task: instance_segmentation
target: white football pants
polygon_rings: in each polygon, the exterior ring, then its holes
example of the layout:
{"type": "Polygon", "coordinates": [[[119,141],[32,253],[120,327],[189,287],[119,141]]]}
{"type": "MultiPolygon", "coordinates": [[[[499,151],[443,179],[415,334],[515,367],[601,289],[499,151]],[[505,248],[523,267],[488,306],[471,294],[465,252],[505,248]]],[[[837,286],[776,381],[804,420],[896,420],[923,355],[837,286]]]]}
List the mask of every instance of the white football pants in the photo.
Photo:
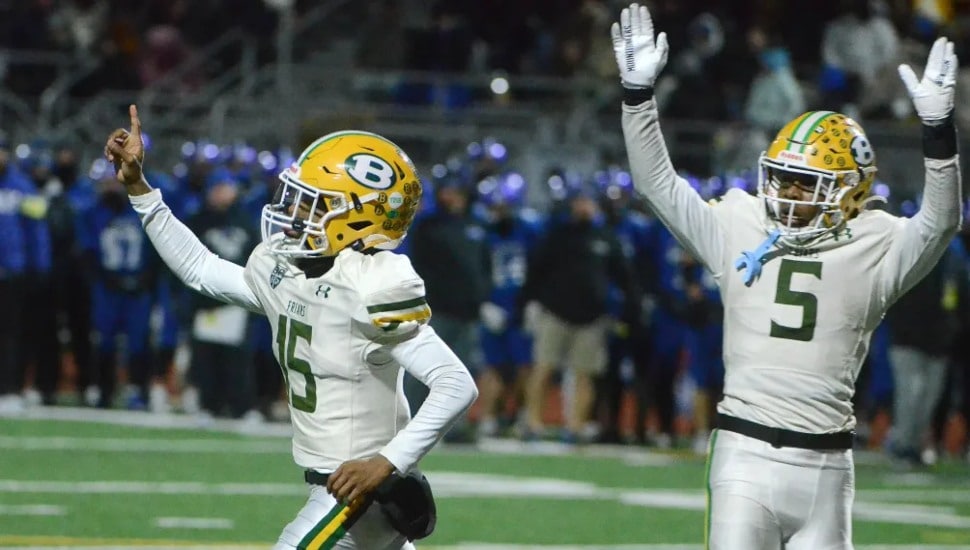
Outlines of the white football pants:
{"type": "Polygon", "coordinates": [[[708,509],[706,542],[708,550],[852,550],[851,512],[854,496],[854,466],[852,450],[819,451],[787,447],[775,449],[771,444],[733,432],[718,429],[712,432],[708,462],[708,509]]]}
{"type": "Polygon", "coordinates": [[[350,507],[339,504],[326,490],[324,486],[310,485],[310,495],[306,504],[291,523],[282,532],[274,550],[326,550],[331,549],[350,550],[354,549],[367,550],[414,550],[414,545],[409,542],[390,525],[382,513],[377,503],[373,503],[363,512],[355,508],[355,502],[350,507]]]}

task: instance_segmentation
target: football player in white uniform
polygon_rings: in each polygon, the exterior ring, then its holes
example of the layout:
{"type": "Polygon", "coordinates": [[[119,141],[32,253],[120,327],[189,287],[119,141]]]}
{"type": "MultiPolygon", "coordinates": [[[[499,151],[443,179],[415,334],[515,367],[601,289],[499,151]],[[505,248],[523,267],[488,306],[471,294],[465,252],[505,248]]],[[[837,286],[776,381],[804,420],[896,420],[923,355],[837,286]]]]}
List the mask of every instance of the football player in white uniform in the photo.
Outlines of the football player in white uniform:
{"type": "Polygon", "coordinates": [[[411,539],[428,535],[434,525],[434,505],[425,478],[413,474],[416,464],[474,401],[478,392],[465,366],[427,324],[431,313],[424,295],[424,285],[406,257],[390,252],[404,237],[420,201],[422,188],[411,160],[395,144],[377,135],[358,131],[336,132],[316,140],[280,175],[281,183],[272,202],[262,212],[263,242],[252,252],[245,268],[222,260],[206,248],[168,209],[159,190],[150,188],[141,171],[144,152],[136,107],[130,106],[131,130],[119,129],[110,135],[104,153],[114,164],[149,237],[165,262],[184,283],[202,294],[267,315],[273,328],[276,355],[286,379],[293,430],[292,451],[310,486],[309,501],[281,535],[275,549],[363,548],[368,549],[412,548],[411,539]],[[430,387],[430,395],[412,419],[401,388],[402,368],[430,387]]]}
{"type": "Polygon", "coordinates": [[[611,31],[624,91],[622,125],[635,185],[659,217],[716,278],[724,303],[724,397],[718,406],[718,425],[709,444],[707,547],[728,550],[814,550],[851,548],[851,509],[854,495],[853,434],[855,423],[851,399],[870,336],[891,304],[926,274],[942,254],[960,224],[960,176],[952,114],[957,63],[952,43],[941,37],[933,46],[921,81],[904,65],[899,71],[922,121],[925,176],[922,209],[909,220],[866,208],[876,168],[874,152],[860,125],[842,114],[824,110],[802,114],[783,128],[761,157],[758,197],[733,188],[718,203],[706,204],[672,168],[659,125],[652,87],[667,59],[668,47],[664,32],[655,37],[648,8],[632,4],[611,31]]]}

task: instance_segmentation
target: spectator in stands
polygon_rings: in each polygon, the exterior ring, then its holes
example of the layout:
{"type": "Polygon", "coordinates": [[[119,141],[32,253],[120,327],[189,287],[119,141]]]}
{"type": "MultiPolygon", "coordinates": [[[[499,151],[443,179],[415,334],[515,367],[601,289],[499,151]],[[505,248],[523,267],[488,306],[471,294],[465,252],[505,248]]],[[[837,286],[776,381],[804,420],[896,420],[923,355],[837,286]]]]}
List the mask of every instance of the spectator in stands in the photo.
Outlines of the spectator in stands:
{"type": "Polygon", "coordinates": [[[724,119],[727,113],[722,88],[717,81],[716,66],[720,61],[725,39],[722,21],[712,13],[704,12],[693,19],[688,26],[688,45],[672,60],[670,74],[657,83],[657,97],[668,116],[710,120],[724,119]]]}
{"type": "Polygon", "coordinates": [[[774,46],[762,49],[758,54],[761,70],[750,87],[744,110],[744,117],[747,122],[767,135],[772,135],[786,123],[805,110],[806,104],[801,88],[795,77],[791,64],[789,52],[784,47],[774,46]]]}
{"type": "Polygon", "coordinates": [[[48,23],[54,41],[64,49],[74,52],[77,57],[84,57],[99,52],[102,41],[106,36],[109,19],[109,4],[107,0],[69,0],[62,3],[53,13],[48,23]]]}
{"type": "Polygon", "coordinates": [[[825,25],[821,48],[822,64],[821,82],[822,102],[826,105],[831,105],[850,116],[860,115],[858,106],[861,96],[883,70],[895,71],[899,41],[896,31],[884,10],[884,6],[876,0],[842,0],[840,16],[825,25]]]}
{"type": "MultiPolygon", "coordinates": [[[[143,86],[149,86],[162,79],[189,58],[189,50],[182,37],[179,29],[173,26],[160,25],[152,28],[148,31],[145,47],[139,67],[139,72],[143,86]]],[[[183,95],[196,88],[199,84],[198,74],[183,74],[177,82],[170,83],[173,92],[183,95]]]]}
{"type": "Polygon", "coordinates": [[[355,61],[359,66],[369,69],[380,69],[399,70],[403,68],[405,63],[405,48],[400,46],[406,43],[406,34],[400,10],[401,0],[383,0],[380,7],[369,11],[368,18],[364,23],[360,31],[361,39],[356,42],[355,61]]]}

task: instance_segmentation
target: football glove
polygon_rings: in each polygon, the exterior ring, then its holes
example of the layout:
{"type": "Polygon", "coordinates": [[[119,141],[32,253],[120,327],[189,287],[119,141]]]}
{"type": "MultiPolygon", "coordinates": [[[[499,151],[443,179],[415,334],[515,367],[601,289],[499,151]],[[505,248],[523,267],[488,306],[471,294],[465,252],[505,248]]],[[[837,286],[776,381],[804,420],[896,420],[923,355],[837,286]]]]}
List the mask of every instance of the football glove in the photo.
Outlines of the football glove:
{"type": "Polygon", "coordinates": [[[653,23],[647,7],[634,3],[622,10],[619,23],[613,23],[611,30],[613,46],[623,86],[632,89],[641,89],[653,87],[658,76],[667,61],[668,53],[667,35],[661,31],[654,41],[653,23]]]}
{"type": "Polygon", "coordinates": [[[899,74],[912,100],[919,118],[928,125],[941,124],[953,111],[958,60],[954,52],[954,44],[945,37],[940,37],[933,45],[930,51],[922,79],[918,80],[912,68],[904,63],[898,66],[899,74]]]}

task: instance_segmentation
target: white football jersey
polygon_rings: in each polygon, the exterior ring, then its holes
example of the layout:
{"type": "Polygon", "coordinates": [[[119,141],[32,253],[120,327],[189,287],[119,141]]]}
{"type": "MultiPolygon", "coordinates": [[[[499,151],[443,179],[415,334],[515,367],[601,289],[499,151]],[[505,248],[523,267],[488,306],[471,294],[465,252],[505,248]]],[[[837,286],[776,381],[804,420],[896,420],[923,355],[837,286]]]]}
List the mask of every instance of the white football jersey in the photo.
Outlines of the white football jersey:
{"type": "Polygon", "coordinates": [[[710,269],[719,286],[724,306],[724,398],[717,408],[720,412],[769,426],[810,433],[838,432],[853,429],[852,399],[855,381],[868,350],[870,336],[891,304],[930,270],[944,251],[959,222],[959,175],[956,159],[926,160],[927,178],[923,210],[912,219],[900,218],[878,211],[864,211],[837,234],[823,240],[814,248],[797,252],[774,245],[767,255],[758,278],[748,287],[734,262],[764,243],[771,225],[762,200],[737,189],[729,191],[719,203],[707,204],[672,168],[661,134],[654,101],[634,107],[624,105],[623,127],[636,188],[643,193],[656,213],[686,247],[710,269]]]}
{"type": "Polygon", "coordinates": [[[410,419],[409,408],[400,384],[401,369],[385,346],[408,339],[431,315],[424,297],[424,284],[405,256],[386,251],[370,255],[346,249],[336,257],[333,267],[320,277],[310,278],[284,258],[270,253],[261,243],[251,255],[245,269],[246,281],[255,293],[272,327],[275,345],[274,353],[280,364],[288,389],[293,430],[293,456],[298,465],[325,471],[334,469],[346,460],[372,456],[382,449],[410,419]]]}
{"type": "Polygon", "coordinates": [[[158,189],[129,198],[159,256],[182,282],[201,294],[266,315],[273,328],[275,351],[287,383],[293,428],[293,454],[298,466],[331,472],[346,460],[372,457],[379,452],[401,472],[409,472],[473,403],[478,393],[468,369],[427,323],[432,313],[425,299],[423,280],[414,271],[408,258],[388,251],[366,254],[347,249],[340,252],[329,270],[321,277],[309,278],[285,258],[272,253],[261,243],[252,253],[245,268],[214,255],[166,206],[158,189]],[[429,387],[429,394],[414,418],[409,420],[409,409],[401,388],[402,368],[429,387]]]}

